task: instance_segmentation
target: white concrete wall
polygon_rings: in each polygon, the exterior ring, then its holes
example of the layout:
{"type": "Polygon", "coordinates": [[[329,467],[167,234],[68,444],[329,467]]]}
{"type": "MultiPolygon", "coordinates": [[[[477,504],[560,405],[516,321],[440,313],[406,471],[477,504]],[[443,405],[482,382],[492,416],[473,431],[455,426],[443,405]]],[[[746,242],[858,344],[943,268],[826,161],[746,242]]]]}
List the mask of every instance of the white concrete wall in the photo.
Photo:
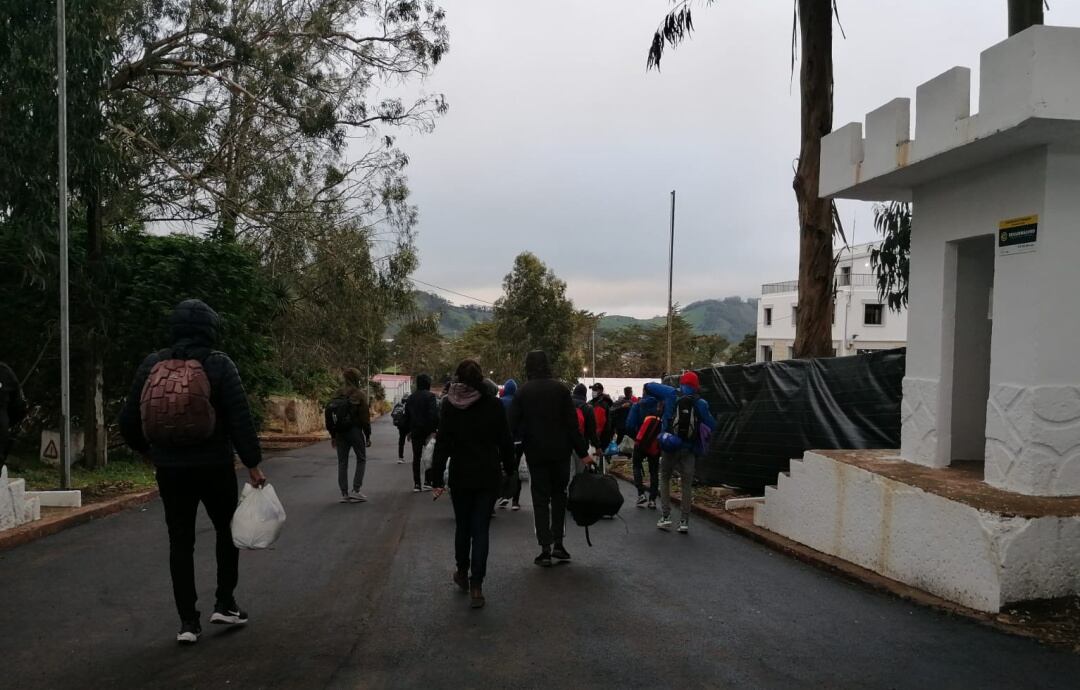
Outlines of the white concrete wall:
{"type": "Polygon", "coordinates": [[[807,453],[803,462],[793,461],[790,476],[781,475],[779,486],[766,488],[765,503],[755,509],[755,524],[821,551],[953,601],[982,611],[997,612],[1005,603],[1080,594],[1080,517],[1026,519],[991,514],[815,453],[807,453]]]}

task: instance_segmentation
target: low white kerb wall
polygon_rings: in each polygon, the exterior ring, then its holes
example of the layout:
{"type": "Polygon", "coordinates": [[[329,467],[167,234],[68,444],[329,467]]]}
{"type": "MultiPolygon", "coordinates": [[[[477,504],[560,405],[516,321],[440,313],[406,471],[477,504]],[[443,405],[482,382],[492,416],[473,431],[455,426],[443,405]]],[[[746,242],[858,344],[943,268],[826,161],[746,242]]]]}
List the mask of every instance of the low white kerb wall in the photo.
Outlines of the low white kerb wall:
{"type": "Polygon", "coordinates": [[[981,611],[998,612],[1006,603],[1080,594],[1080,517],[1009,517],[987,512],[815,453],[807,453],[802,461],[792,461],[790,475],[781,475],[779,486],[766,488],[766,501],[755,509],[755,524],[828,554],[836,556],[896,580],[981,611]]]}

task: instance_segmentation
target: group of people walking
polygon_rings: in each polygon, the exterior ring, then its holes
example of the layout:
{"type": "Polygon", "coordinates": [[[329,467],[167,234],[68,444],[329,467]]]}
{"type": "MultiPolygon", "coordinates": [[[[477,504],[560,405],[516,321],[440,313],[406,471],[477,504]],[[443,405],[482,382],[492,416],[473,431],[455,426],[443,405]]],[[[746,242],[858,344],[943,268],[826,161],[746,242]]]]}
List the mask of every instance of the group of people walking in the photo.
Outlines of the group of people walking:
{"type": "MultiPolygon", "coordinates": [[[[482,587],[487,567],[490,521],[496,506],[520,509],[522,457],[528,470],[536,537],[541,551],[533,562],[545,567],[572,559],[564,544],[567,494],[572,471],[602,464],[607,445],[630,437],[639,507],[654,507],[659,493],[662,511],[657,527],[671,529],[670,480],[678,472],[684,483],[679,532],[688,531],[695,461],[705,450],[715,422],[692,371],[682,375],[678,388],[649,382],[638,400],[628,388],[617,402],[604,394],[602,385],[593,385],[593,400],[584,400],[584,385],[573,391],[554,375],[546,352],[532,351],[526,357],[527,381],[519,387],[512,379],[499,390],[474,359],[461,361],[441,400],[431,391],[431,376],[418,375],[416,389],[395,415],[399,460],[404,462],[406,444],[411,442],[413,491],[431,490],[436,501],[449,488],[456,522],[454,583],[469,594],[473,608],[485,605],[482,587]],[[435,437],[428,476],[423,471],[424,448],[435,437]],[[648,467],[651,484],[646,495],[643,470],[648,467]]],[[[204,504],[216,531],[218,573],[212,624],[244,625],[249,619],[233,597],[238,578],[238,552],[229,527],[239,498],[233,465],[235,451],[256,488],[266,484],[255,423],[235,363],[216,347],[220,319],[213,309],[199,300],[184,300],[172,312],[170,346],[147,356],[138,368],[119,420],[121,433],[131,448],[154,462],[171,546],[169,560],[175,603],[182,624],[176,640],[194,644],[202,633],[192,561],[198,503],[204,504]]],[[[358,370],[346,369],[343,384],[326,409],[326,424],[338,457],[338,488],[343,502],[362,502],[367,449],[371,444],[371,417],[358,370]],[[349,483],[349,454],[356,455],[356,469],[349,483]]],[[[7,403],[20,400],[5,377],[7,403]]]]}

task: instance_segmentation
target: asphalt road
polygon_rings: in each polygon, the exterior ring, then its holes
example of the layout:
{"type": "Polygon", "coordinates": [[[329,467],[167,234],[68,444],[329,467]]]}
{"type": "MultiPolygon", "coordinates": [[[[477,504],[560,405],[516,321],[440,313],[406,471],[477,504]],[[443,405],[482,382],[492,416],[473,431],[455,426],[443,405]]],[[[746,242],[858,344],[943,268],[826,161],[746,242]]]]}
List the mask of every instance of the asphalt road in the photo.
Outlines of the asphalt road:
{"type": "Polygon", "coordinates": [[[0,688],[237,688],[260,687],[311,688],[657,688],[662,687],[1043,688],[1080,686],[1080,658],[873,592],[774,553],[761,546],[699,520],[688,537],[655,530],[656,512],[624,507],[625,521],[603,522],[592,529],[594,548],[586,547],[583,530],[572,526],[567,542],[575,562],[551,569],[537,569],[527,488],[521,513],[500,512],[493,525],[486,608],[475,612],[451,584],[453,520],[449,500],[411,493],[411,469],[394,461],[396,433],[386,422],[377,423],[365,489],[371,500],[365,504],[338,504],[335,461],[329,444],[278,454],[265,467],[289,514],[285,530],[274,550],[242,553],[239,601],[252,617],[246,629],[219,630],[205,624],[213,598],[213,539],[208,519],[201,515],[196,557],[205,631],[197,646],[181,648],[174,641],[177,624],[168,575],[166,532],[158,501],[0,554],[0,688]]]}

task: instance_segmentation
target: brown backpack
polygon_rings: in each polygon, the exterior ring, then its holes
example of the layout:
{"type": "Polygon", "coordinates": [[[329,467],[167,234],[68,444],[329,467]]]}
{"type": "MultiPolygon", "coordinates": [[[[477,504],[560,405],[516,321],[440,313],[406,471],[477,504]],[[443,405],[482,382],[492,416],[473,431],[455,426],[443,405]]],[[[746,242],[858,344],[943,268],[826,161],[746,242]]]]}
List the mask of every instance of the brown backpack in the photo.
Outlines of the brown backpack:
{"type": "Polygon", "coordinates": [[[151,444],[176,447],[195,445],[208,439],[214,434],[216,419],[215,411],[211,401],[211,388],[209,379],[201,363],[193,359],[162,359],[154,365],[143,387],[140,400],[143,435],[151,444]]]}

